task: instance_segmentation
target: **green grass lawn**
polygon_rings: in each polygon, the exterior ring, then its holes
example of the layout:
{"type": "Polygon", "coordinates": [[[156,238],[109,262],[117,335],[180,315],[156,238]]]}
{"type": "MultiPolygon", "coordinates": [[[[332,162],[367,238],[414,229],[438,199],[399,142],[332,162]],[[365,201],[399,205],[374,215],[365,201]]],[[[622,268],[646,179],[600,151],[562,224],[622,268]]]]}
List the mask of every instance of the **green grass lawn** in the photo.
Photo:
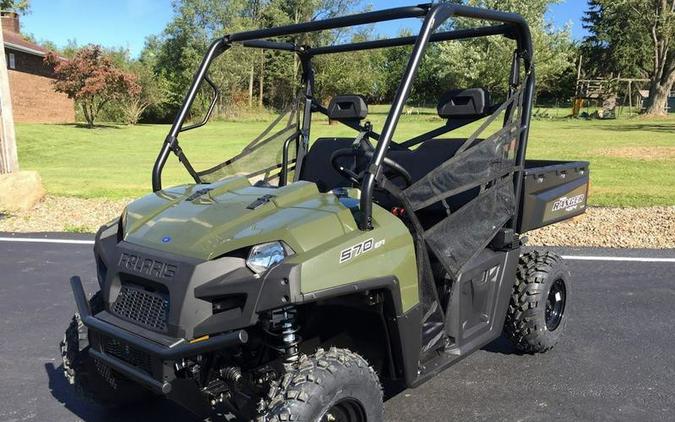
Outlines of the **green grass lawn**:
{"type": "MultiPolygon", "coordinates": [[[[675,117],[661,120],[623,119],[610,121],[557,119],[532,121],[527,158],[578,160],[591,160],[592,193],[589,200],[593,205],[612,206],[675,205],[675,117]]],[[[74,125],[18,124],[17,131],[20,164],[22,169],[39,171],[49,194],[68,196],[122,198],[139,196],[150,191],[151,169],[169,125],[107,126],[90,129],[74,125]]],[[[215,121],[204,127],[181,135],[181,145],[195,167],[201,169],[220,162],[236,153],[267,126],[264,122],[254,121],[227,122],[215,121]]],[[[402,116],[395,138],[402,140],[438,126],[443,122],[428,109],[416,109],[412,114],[402,116]]],[[[355,136],[353,131],[339,124],[329,125],[324,118],[313,124],[312,138],[323,136],[355,136]]],[[[191,180],[173,156],[164,170],[164,186],[191,180]]],[[[387,106],[373,106],[369,117],[378,131],[385,120],[387,106]]],[[[465,136],[471,132],[470,126],[457,133],[465,136]]],[[[553,111],[550,116],[563,116],[564,112],[553,111]]]]}

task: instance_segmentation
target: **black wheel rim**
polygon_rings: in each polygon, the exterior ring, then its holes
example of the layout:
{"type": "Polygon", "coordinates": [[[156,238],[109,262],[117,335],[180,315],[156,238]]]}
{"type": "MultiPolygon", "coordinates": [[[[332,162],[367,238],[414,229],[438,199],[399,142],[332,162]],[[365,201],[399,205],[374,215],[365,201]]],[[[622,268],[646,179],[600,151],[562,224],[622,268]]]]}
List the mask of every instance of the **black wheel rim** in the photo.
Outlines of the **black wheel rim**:
{"type": "Polygon", "coordinates": [[[562,279],[558,279],[552,284],[547,296],[545,314],[545,321],[548,331],[553,331],[558,328],[562,320],[564,313],[566,301],[566,290],[564,282],[562,279]]]}
{"type": "Polygon", "coordinates": [[[363,406],[357,401],[353,399],[344,399],[339,401],[330,408],[322,418],[320,422],[366,422],[367,420],[363,406]]]}

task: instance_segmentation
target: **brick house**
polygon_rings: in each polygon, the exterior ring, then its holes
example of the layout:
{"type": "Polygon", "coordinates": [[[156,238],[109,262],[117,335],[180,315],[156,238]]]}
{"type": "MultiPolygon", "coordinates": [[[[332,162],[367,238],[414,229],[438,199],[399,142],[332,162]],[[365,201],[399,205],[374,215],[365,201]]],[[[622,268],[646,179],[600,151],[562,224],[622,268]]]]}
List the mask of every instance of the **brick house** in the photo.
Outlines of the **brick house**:
{"type": "Polygon", "coordinates": [[[53,69],[44,63],[44,58],[48,51],[42,47],[27,40],[21,35],[19,17],[15,12],[0,12],[4,42],[5,56],[8,68],[10,91],[15,122],[48,123],[67,123],[75,121],[75,113],[74,102],[65,95],[54,91],[52,82],[54,78],[53,69]]]}

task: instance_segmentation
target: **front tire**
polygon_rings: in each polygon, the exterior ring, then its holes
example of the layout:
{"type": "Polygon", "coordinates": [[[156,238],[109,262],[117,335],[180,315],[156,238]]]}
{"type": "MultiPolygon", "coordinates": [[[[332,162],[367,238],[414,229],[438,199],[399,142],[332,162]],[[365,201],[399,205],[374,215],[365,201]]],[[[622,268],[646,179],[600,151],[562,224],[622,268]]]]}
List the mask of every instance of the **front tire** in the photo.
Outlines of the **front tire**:
{"type": "Polygon", "coordinates": [[[517,269],[516,278],[505,321],[504,332],[518,350],[528,353],[540,353],[548,351],[556,345],[564,331],[567,319],[565,313],[568,308],[567,298],[571,287],[571,276],[562,258],[558,255],[551,252],[535,250],[522,255],[517,269]]]}
{"type": "MultiPolygon", "coordinates": [[[[74,386],[79,395],[89,401],[94,402],[107,408],[118,408],[149,401],[156,397],[150,391],[120,375],[102,363],[92,358],[89,354],[89,344],[88,331],[82,322],[79,314],[75,314],[72,319],[65,333],[64,338],[60,345],[64,374],[69,383],[74,386]]],[[[90,300],[90,308],[94,314],[104,309],[103,296],[99,290],[90,300]]]]}
{"type": "Polygon", "coordinates": [[[320,349],[312,356],[303,355],[297,365],[283,377],[279,385],[271,388],[266,412],[260,417],[259,421],[294,421],[377,422],[383,420],[383,404],[382,391],[377,374],[361,356],[346,349],[331,348],[328,352],[320,349]]]}

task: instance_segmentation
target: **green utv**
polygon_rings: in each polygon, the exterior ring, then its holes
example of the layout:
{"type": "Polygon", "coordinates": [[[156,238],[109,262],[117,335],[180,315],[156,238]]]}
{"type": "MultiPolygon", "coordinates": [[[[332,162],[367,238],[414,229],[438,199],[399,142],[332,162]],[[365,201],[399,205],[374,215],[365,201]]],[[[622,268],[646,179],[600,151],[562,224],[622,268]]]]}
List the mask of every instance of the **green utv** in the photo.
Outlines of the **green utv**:
{"type": "Polygon", "coordinates": [[[130,204],[120,218],[99,229],[94,247],[100,290],[88,301],[78,276],[70,280],[78,310],[61,345],[65,376],[84,394],[106,405],[123,405],[164,396],[200,415],[227,413],[243,420],[382,421],[383,397],[420,384],[504,333],[522,352],[544,352],[555,345],[565,326],[570,277],[560,257],[547,251],[522,252],[523,233],[585,212],[590,167],[587,162],[525,161],[534,85],[533,47],[526,22],[515,14],[442,3],[393,9],[227,35],[212,43],[158,156],[152,174],[153,193],[130,204]],[[177,142],[180,133],[207,123],[219,93],[207,72],[214,59],[231,48],[261,49],[295,55],[301,66],[301,91],[277,120],[233,158],[206,170],[195,169],[177,142]],[[396,128],[426,47],[431,43],[489,36],[504,37],[514,43],[507,94],[498,102],[483,88],[453,89],[439,93],[437,110],[442,126],[408,140],[394,139],[396,128]],[[313,58],[323,55],[412,45],[408,62],[380,134],[366,119],[369,107],[359,95],[336,96],[325,107],[314,96],[313,58]],[[421,31],[415,36],[315,47],[292,43],[293,35],[413,17],[422,19],[421,31]],[[355,136],[311,139],[312,118],[321,114],[354,130],[355,136]],[[195,183],[162,189],[162,169],[173,152],[195,183]],[[213,90],[213,101],[201,123],[184,126],[200,87],[213,90]],[[485,26],[447,31],[437,29],[451,17],[485,26]],[[447,133],[475,122],[478,129],[468,138],[441,137],[447,133]]]}

